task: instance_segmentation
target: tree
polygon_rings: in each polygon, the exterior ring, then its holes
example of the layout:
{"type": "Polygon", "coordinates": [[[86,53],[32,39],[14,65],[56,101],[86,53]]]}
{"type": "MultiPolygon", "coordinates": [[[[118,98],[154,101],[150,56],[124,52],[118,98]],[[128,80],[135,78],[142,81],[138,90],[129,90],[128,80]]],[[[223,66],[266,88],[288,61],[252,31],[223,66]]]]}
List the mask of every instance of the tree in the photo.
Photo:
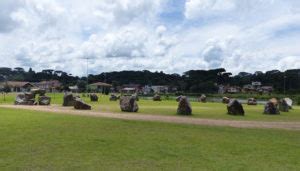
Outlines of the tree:
{"type": "Polygon", "coordinates": [[[76,84],[79,90],[79,92],[85,92],[86,90],[86,81],[80,80],[78,80],[77,84],[76,84]]]}

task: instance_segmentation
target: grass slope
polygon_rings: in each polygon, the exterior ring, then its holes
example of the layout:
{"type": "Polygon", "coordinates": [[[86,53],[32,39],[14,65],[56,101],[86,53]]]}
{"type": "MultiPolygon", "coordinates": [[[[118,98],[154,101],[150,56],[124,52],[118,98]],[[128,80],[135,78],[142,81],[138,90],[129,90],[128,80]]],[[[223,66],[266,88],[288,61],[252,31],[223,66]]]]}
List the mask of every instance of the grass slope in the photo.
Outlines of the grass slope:
{"type": "Polygon", "coordinates": [[[201,170],[300,170],[300,132],[290,131],[224,128],[170,124],[127,121],[64,115],[60,115],[17,110],[0,109],[0,170],[125,170],[201,170]]]}

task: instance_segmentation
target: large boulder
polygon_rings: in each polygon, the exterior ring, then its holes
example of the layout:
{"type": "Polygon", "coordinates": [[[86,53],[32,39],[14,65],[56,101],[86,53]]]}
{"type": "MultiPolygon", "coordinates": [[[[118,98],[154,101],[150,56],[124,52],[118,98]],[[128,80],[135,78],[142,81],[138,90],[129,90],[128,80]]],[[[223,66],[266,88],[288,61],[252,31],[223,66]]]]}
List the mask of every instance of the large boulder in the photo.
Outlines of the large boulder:
{"type": "Polygon", "coordinates": [[[273,98],[268,101],[272,103],[276,106],[278,106],[279,102],[276,98],[273,98]]]}
{"type": "Polygon", "coordinates": [[[284,98],[284,99],[288,105],[291,110],[293,105],[293,100],[289,98],[284,98]]]}
{"type": "Polygon", "coordinates": [[[280,114],[279,110],[276,104],[271,101],[269,101],[265,104],[264,109],[264,114],[272,114],[270,115],[280,114]]]}
{"type": "Polygon", "coordinates": [[[30,97],[28,93],[27,95],[24,93],[20,94],[19,93],[16,97],[15,101],[15,105],[35,105],[35,100],[34,97],[33,99],[31,95],[30,97]]]}
{"type": "Polygon", "coordinates": [[[46,90],[44,89],[32,89],[31,92],[32,94],[37,95],[38,94],[40,96],[45,96],[46,92],[46,90]]]}
{"type": "Polygon", "coordinates": [[[198,99],[199,102],[206,103],[206,97],[207,99],[206,95],[202,94],[198,99]]]}
{"type": "Polygon", "coordinates": [[[16,97],[15,101],[15,105],[23,105],[24,103],[25,98],[25,94],[18,94],[16,97]]]}
{"type": "Polygon", "coordinates": [[[91,110],[91,106],[86,103],[81,99],[80,98],[76,98],[74,101],[74,108],[78,110],[91,110]]]}
{"type": "Polygon", "coordinates": [[[180,115],[191,115],[192,113],[192,109],[189,101],[187,97],[185,96],[180,96],[180,99],[178,96],[178,101],[179,101],[177,110],[177,114],[180,115]]]}
{"type": "Polygon", "coordinates": [[[156,94],[155,94],[153,98],[153,101],[161,101],[161,99],[160,95],[156,94]]]}
{"type": "Polygon", "coordinates": [[[289,112],[289,108],[290,108],[285,99],[281,99],[279,102],[279,111],[285,112],[289,112]]]}
{"type": "Polygon", "coordinates": [[[136,101],[136,100],[137,99],[132,96],[122,96],[120,99],[120,105],[121,111],[126,112],[137,112],[139,108],[138,109],[138,105],[136,101]]]}
{"type": "Polygon", "coordinates": [[[63,102],[63,106],[74,106],[75,100],[75,96],[74,98],[73,94],[69,93],[67,93],[64,95],[63,102]]]}
{"type": "Polygon", "coordinates": [[[25,100],[35,100],[35,96],[37,96],[33,93],[29,92],[28,93],[24,93],[25,97],[25,100]]]}
{"type": "Polygon", "coordinates": [[[16,97],[15,101],[15,105],[36,105],[37,103],[35,101],[35,94],[31,93],[21,93],[23,94],[18,94],[16,97]]]}
{"type": "Polygon", "coordinates": [[[178,103],[183,96],[181,95],[177,97],[176,96],[176,100],[178,103]]]}
{"type": "Polygon", "coordinates": [[[245,113],[242,105],[238,100],[234,99],[232,99],[227,105],[228,114],[231,115],[239,115],[244,116],[245,113]]]}
{"type": "Polygon", "coordinates": [[[90,94],[90,100],[93,102],[97,102],[98,101],[98,97],[97,94],[90,94]]]}
{"type": "Polygon", "coordinates": [[[117,95],[113,94],[111,94],[109,100],[112,101],[117,101],[119,98],[117,95]]]}
{"type": "Polygon", "coordinates": [[[136,93],[131,96],[137,101],[139,101],[139,98],[137,93],[136,93]]]}
{"type": "Polygon", "coordinates": [[[254,98],[249,98],[247,104],[250,105],[257,105],[257,100],[254,98]]]}
{"type": "Polygon", "coordinates": [[[38,99],[38,104],[41,105],[50,105],[51,101],[51,98],[47,96],[39,96],[38,99]]]}
{"type": "Polygon", "coordinates": [[[226,97],[223,97],[222,99],[222,103],[227,104],[230,102],[230,98],[226,97]]]}

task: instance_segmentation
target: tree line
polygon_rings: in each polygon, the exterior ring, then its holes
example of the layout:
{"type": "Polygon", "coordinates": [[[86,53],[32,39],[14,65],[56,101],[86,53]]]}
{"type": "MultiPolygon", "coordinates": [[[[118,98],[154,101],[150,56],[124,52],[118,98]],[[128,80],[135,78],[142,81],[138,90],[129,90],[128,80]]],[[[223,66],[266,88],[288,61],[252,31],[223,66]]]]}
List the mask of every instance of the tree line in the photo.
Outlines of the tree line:
{"type": "Polygon", "coordinates": [[[165,85],[176,88],[179,91],[190,93],[215,93],[218,89],[218,85],[226,85],[239,86],[241,87],[247,84],[250,84],[254,81],[258,81],[267,86],[273,86],[275,92],[280,93],[286,92],[287,93],[300,93],[300,69],[287,70],[283,72],[275,70],[264,72],[258,71],[253,73],[241,72],[236,75],[234,75],[223,68],[208,70],[192,70],[184,72],[182,75],[176,73],[172,74],[168,74],[163,72],[151,72],[146,70],[140,71],[129,71],[109,72],[105,72],[98,74],[89,74],[88,79],[85,77],[74,76],[65,72],[56,70],[48,69],[37,72],[30,68],[27,72],[22,68],[6,68],[2,67],[0,70],[0,81],[20,81],[37,82],[51,80],[59,80],[65,88],[72,85],[78,85],[82,87],[86,84],[87,79],[89,83],[100,82],[104,82],[112,84],[115,87],[127,84],[137,84],[142,86],[147,85],[165,85]]]}

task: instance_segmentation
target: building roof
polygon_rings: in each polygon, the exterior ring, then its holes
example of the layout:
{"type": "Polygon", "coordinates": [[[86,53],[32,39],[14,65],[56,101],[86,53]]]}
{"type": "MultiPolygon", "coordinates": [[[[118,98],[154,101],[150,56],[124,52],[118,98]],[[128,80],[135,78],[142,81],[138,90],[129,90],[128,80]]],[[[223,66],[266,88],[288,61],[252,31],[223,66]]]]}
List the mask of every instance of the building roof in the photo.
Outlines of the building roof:
{"type": "Polygon", "coordinates": [[[59,86],[62,84],[57,80],[51,80],[47,81],[42,81],[35,84],[39,85],[52,85],[59,86]]]}
{"type": "Polygon", "coordinates": [[[78,86],[76,85],[74,86],[69,86],[69,89],[72,90],[78,90],[78,86]]]}
{"type": "Polygon", "coordinates": [[[121,89],[124,91],[135,91],[137,89],[135,88],[126,87],[126,88],[121,89]]]}
{"type": "Polygon", "coordinates": [[[47,81],[43,81],[39,82],[39,84],[43,84],[56,83],[61,83],[57,80],[51,80],[47,81]]]}
{"type": "Polygon", "coordinates": [[[30,83],[30,82],[16,81],[6,81],[8,82],[3,82],[2,85],[5,85],[6,84],[11,87],[23,87],[27,85],[34,87],[35,87],[34,84],[30,83]]]}
{"type": "Polygon", "coordinates": [[[96,86],[109,87],[113,87],[111,86],[113,85],[102,82],[97,82],[89,85],[92,86],[96,86]]]}

